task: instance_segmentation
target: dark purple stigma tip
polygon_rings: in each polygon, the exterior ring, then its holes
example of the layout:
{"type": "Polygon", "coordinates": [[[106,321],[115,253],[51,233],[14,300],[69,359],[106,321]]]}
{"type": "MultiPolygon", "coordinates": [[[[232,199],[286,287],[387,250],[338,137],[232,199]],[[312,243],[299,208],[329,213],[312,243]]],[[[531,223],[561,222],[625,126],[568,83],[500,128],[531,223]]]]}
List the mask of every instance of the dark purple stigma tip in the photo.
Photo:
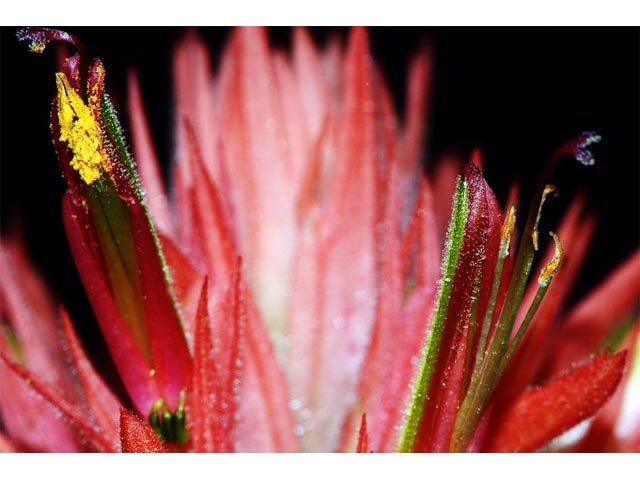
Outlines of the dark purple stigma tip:
{"type": "Polygon", "coordinates": [[[573,149],[573,153],[577,161],[587,166],[593,165],[595,162],[593,155],[588,148],[591,144],[601,142],[601,136],[591,131],[589,132],[585,132],[577,138],[573,149]]]}

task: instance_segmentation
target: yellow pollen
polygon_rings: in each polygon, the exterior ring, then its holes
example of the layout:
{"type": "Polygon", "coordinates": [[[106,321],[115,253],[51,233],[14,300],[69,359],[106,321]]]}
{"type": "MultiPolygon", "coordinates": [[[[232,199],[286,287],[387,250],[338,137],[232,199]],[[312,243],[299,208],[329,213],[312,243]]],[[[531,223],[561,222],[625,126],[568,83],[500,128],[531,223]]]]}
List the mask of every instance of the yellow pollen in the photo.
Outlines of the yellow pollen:
{"type": "Polygon", "coordinates": [[[501,243],[509,243],[515,226],[516,214],[516,210],[514,206],[511,206],[504,221],[501,232],[501,243]]]}
{"type": "Polygon", "coordinates": [[[75,169],[86,184],[91,184],[102,175],[102,171],[110,171],[110,164],[103,144],[99,125],[90,107],[84,103],[81,97],[70,85],[64,73],[56,73],[58,119],[60,127],[60,141],[66,142],[73,155],[70,165],[75,169]]]}
{"type": "Polygon", "coordinates": [[[547,286],[559,268],[560,266],[563,255],[563,250],[562,245],[558,236],[553,232],[548,233],[553,237],[555,244],[555,251],[554,256],[551,261],[542,268],[538,281],[539,285],[543,286],[547,286]]]}
{"type": "Polygon", "coordinates": [[[552,184],[547,184],[544,188],[542,196],[538,210],[537,215],[533,229],[532,236],[532,241],[535,251],[537,251],[539,247],[538,240],[538,226],[542,211],[543,205],[548,195],[552,194],[557,197],[560,194],[556,186],[552,184]]]}

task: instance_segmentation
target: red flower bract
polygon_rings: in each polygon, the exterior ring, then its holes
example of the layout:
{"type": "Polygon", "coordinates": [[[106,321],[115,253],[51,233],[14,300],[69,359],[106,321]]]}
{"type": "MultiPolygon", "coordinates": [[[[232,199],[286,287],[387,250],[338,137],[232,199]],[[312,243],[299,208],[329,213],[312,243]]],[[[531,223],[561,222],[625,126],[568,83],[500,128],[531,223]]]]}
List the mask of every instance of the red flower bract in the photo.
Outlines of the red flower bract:
{"type": "Polygon", "coordinates": [[[543,237],[538,230],[543,203],[558,189],[548,182],[554,165],[569,156],[586,165],[594,162],[588,147],[601,138],[588,131],[554,151],[537,189],[521,236],[516,231],[515,190],[504,210],[483,177],[479,150],[464,169],[455,161],[444,162],[433,178],[426,178],[420,167],[430,74],[429,52],[424,48],[410,62],[406,117],[399,121],[382,75],[370,55],[365,29],[353,29],[344,52],[337,38],[319,52],[304,29],[294,30],[292,57],[269,47],[266,29],[236,29],[229,41],[216,76],[211,73],[206,47],[190,31],[175,50],[175,163],[170,190],[163,185],[135,73],[129,74],[129,106],[134,162],[105,86],[106,69],[95,59],[87,69],[81,43],[67,33],[35,27],[17,34],[40,53],[51,40],[68,42],[80,51],[61,64],[52,113],[54,143],[67,185],[62,211],[69,247],[128,398],[116,398],[90,363],[63,308],[59,314],[16,238],[2,240],[0,291],[4,303],[1,347],[0,449],[47,451],[200,452],[263,451],[531,451],[540,449],[631,450],[639,445],[638,399],[628,395],[638,368],[638,321],[625,319],[637,304],[640,252],[571,312],[564,303],[584,258],[594,222],[577,199],[562,222],[532,281],[529,277],[543,237]],[[551,441],[582,421],[595,416],[590,429],[570,445],[551,441]],[[620,431],[619,416],[633,419],[620,431]],[[605,295],[608,309],[599,308],[605,295]]]}

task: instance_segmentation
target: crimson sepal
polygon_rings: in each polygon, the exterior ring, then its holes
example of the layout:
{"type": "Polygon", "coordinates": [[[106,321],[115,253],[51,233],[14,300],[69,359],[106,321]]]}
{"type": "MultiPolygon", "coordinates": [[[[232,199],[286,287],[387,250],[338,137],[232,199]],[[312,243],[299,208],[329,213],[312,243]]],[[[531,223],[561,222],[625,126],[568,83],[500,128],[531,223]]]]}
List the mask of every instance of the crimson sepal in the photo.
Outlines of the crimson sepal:
{"type": "Polygon", "coordinates": [[[158,248],[152,235],[147,215],[140,203],[136,202],[130,205],[131,220],[142,288],[145,317],[153,359],[153,367],[156,372],[156,379],[161,393],[172,409],[178,408],[181,391],[187,386],[191,367],[191,359],[184,335],[183,329],[175,310],[174,301],[171,297],[157,252],[158,248]]]}
{"type": "Polygon", "coordinates": [[[626,351],[612,355],[605,353],[594,358],[586,364],[543,386],[525,392],[516,397],[499,415],[487,436],[486,450],[496,452],[521,452],[534,451],[543,447],[554,438],[595,413],[612,395],[620,381],[625,364],[626,351]]]}
{"type": "Polygon", "coordinates": [[[441,280],[453,284],[436,365],[431,381],[431,386],[414,445],[414,451],[447,451],[459,406],[462,401],[471,372],[474,342],[480,331],[482,318],[472,314],[473,298],[483,290],[491,289],[502,220],[502,216],[497,201],[476,165],[470,163],[463,173],[467,186],[469,198],[468,214],[462,244],[454,278],[441,280]]]}
{"type": "Polygon", "coordinates": [[[122,453],[167,453],[166,449],[155,432],[148,423],[126,409],[120,408],[120,435],[121,449],[122,453]]]}
{"type": "Polygon", "coordinates": [[[155,378],[149,375],[150,368],[136,344],[119,310],[108,283],[107,274],[99,254],[99,249],[94,230],[86,227],[91,226],[90,219],[81,200],[75,197],[69,190],[63,197],[63,218],[65,229],[71,252],[86,293],[94,311],[115,365],[126,389],[139,412],[149,412],[152,404],[158,397],[158,388],[155,378]]]}

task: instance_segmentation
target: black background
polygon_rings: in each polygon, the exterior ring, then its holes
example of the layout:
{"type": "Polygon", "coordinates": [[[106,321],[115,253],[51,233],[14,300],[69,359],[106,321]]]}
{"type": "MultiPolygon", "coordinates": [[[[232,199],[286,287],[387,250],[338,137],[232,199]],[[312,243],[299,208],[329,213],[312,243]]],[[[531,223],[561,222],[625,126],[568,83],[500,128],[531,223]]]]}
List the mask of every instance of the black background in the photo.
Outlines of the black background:
{"type": "MultiPolygon", "coordinates": [[[[574,162],[564,162],[557,170],[555,179],[562,195],[546,211],[547,227],[551,227],[577,190],[588,192],[590,209],[599,214],[600,223],[573,299],[589,291],[604,275],[637,248],[639,237],[639,144],[640,34],[638,29],[399,28],[375,28],[369,30],[373,54],[380,61],[401,112],[407,62],[421,41],[430,40],[435,53],[434,72],[426,163],[428,170],[439,156],[452,150],[467,156],[476,144],[483,149],[486,176],[502,202],[512,181],[520,180],[525,203],[548,155],[563,142],[585,130],[595,130],[603,136],[603,141],[593,149],[597,163],[589,169],[574,162]]],[[[57,298],[68,306],[89,341],[97,340],[97,334],[82,320],[91,316],[65,242],[60,213],[60,199],[64,188],[50,138],[48,114],[55,89],[53,75],[55,64],[53,49],[40,56],[28,53],[26,46],[15,41],[16,28],[1,29],[1,212],[3,233],[20,220],[33,258],[46,276],[57,298]]],[[[127,67],[136,66],[140,73],[145,103],[161,159],[167,163],[171,155],[171,50],[183,29],[148,28],[68,28],[85,43],[91,56],[100,56],[107,68],[107,88],[122,109],[127,67]]],[[[220,28],[199,30],[212,49],[215,66],[229,29],[220,28]]],[[[313,29],[312,34],[322,45],[331,33],[346,38],[346,28],[313,29]]],[[[286,49],[290,43],[290,29],[271,29],[272,42],[286,49]]]]}

